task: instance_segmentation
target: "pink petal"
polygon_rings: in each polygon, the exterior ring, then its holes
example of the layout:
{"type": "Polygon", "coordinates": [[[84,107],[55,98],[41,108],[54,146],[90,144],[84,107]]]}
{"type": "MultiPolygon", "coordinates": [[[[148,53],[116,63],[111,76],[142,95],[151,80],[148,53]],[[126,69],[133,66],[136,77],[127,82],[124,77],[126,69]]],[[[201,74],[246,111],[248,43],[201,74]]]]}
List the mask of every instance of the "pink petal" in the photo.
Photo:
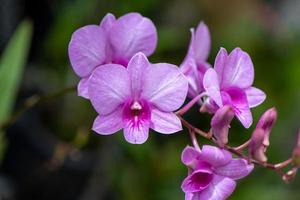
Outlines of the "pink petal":
{"type": "Polygon", "coordinates": [[[104,63],[106,59],[106,47],[107,43],[106,36],[102,28],[98,26],[94,25],[89,25],[81,28],[75,31],[72,36],[68,49],[69,57],[73,69],[78,76],[83,77],[90,75],[93,70],[98,66],[104,63]]]}
{"type": "Polygon", "coordinates": [[[223,104],[220,91],[218,76],[215,70],[211,68],[206,71],[206,72],[203,79],[203,85],[210,98],[220,107],[224,106],[223,105],[223,104]]]}
{"type": "Polygon", "coordinates": [[[116,19],[114,15],[110,13],[109,13],[107,14],[106,14],[104,18],[102,20],[100,24],[100,27],[104,29],[106,33],[109,33],[110,29],[114,23],[115,23],[116,19]]]}
{"type": "Polygon", "coordinates": [[[185,193],[185,200],[196,200],[192,197],[194,196],[193,193],[185,193]]]}
{"type": "Polygon", "coordinates": [[[238,179],[240,179],[250,174],[254,167],[253,164],[248,164],[246,160],[242,159],[233,159],[227,165],[219,167],[220,168],[215,169],[215,173],[221,176],[227,177],[235,180],[238,179]]]}
{"type": "Polygon", "coordinates": [[[200,22],[196,30],[194,40],[193,46],[194,50],[194,57],[198,65],[200,64],[207,59],[210,51],[211,43],[210,33],[208,28],[204,22],[200,22]]]}
{"type": "Polygon", "coordinates": [[[183,151],[181,156],[181,160],[185,165],[189,166],[193,164],[194,164],[195,160],[196,162],[197,160],[200,156],[200,152],[198,151],[194,148],[190,146],[187,146],[183,151]]]}
{"type": "Polygon", "coordinates": [[[223,107],[217,110],[217,111],[214,115],[211,121],[211,130],[214,136],[217,140],[218,144],[223,147],[228,141],[228,135],[230,124],[234,116],[234,113],[231,107],[227,105],[223,107]]]}
{"type": "Polygon", "coordinates": [[[157,40],[157,32],[155,27],[153,23],[150,19],[144,17],[137,13],[131,13],[124,15],[117,20],[111,28],[110,35],[110,40],[114,50],[115,50],[115,59],[120,62],[123,62],[130,59],[135,53],[142,52],[147,56],[151,55],[156,48],[157,40]]]}
{"type": "Polygon", "coordinates": [[[77,88],[78,94],[78,96],[85,97],[83,98],[89,99],[88,90],[88,82],[89,78],[82,78],[78,84],[77,88]]]}
{"type": "Polygon", "coordinates": [[[128,64],[127,70],[128,69],[131,80],[131,88],[132,94],[135,99],[138,99],[140,96],[142,90],[144,77],[144,73],[150,64],[146,56],[142,53],[138,53],[134,55],[128,64]]]}
{"type": "Polygon", "coordinates": [[[256,107],[257,106],[264,102],[264,101],[266,98],[266,94],[264,92],[257,88],[253,87],[250,87],[245,90],[248,102],[250,108],[256,107]]]}
{"type": "Polygon", "coordinates": [[[111,113],[107,115],[98,115],[94,122],[93,127],[92,129],[96,132],[101,135],[109,135],[114,133],[118,131],[123,128],[122,117],[122,108],[121,106],[119,107],[111,113]]]}
{"type": "Polygon", "coordinates": [[[199,200],[224,200],[228,198],[233,192],[235,188],[236,184],[235,181],[229,178],[224,177],[216,175],[215,175],[209,187],[199,193],[199,200]]]}
{"type": "Polygon", "coordinates": [[[150,127],[157,132],[165,134],[171,134],[179,131],[182,130],[182,127],[180,119],[172,112],[167,112],[161,111],[157,109],[153,109],[151,112],[151,125],[150,127]]]}
{"type": "Polygon", "coordinates": [[[252,124],[253,120],[252,116],[248,103],[247,97],[244,91],[238,88],[231,88],[226,91],[229,95],[231,99],[233,108],[236,116],[238,118],[245,128],[249,128],[252,124]]]}
{"type": "Polygon", "coordinates": [[[141,144],[145,142],[148,138],[149,133],[149,129],[150,123],[146,121],[144,121],[140,122],[138,126],[133,126],[130,121],[126,121],[128,122],[125,122],[124,131],[124,136],[127,142],[134,144],[141,144]]]}
{"type": "Polygon", "coordinates": [[[219,81],[221,84],[222,82],[222,78],[223,80],[224,74],[223,76],[225,67],[228,57],[228,54],[225,48],[220,48],[220,49],[215,59],[214,68],[218,75],[219,81]]]}
{"type": "Polygon", "coordinates": [[[226,88],[235,86],[236,87],[243,88],[247,88],[251,86],[253,82],[254,78],[254,70],[252,61],[250,57],[247,53],[243,51],[239,48],[235,48],[229,55],[225,64],[221,78],[222,82],[221,83],[222,88],[226,88]]]}
{"type": "Polygon", "coordinates": [[[201,191],[208,187],[213,178],[213,175],[211,170],[204,168],[206,169],[202,169],[200,168],[195,171],[187,177],[185,179],[183,182],[181,187],[184,192],[187,193],[192,193],[201,191]]]}
{"type": "Polygon", "coordinates": [[[201,156],[201,160],[202,160],[209,163],[210,164],[215,167],[218,167],[223,166],[227,164],[231,161],[232,157],[232,155],[227,151],[214,146],[206,145],[204,145],[202,149],[201,156]]]}
{"type": "Polygon", "coordinates": [[[95,70],[90,78],[89,83],[89,89],[88,87],[90,99],[92,104],[98,113],[102,115],[106,115],[113,111],[127,99],[131,95],[130,88],[130,79],[128,74],[127,69],[120,65],[114,64],[106,64],[99,67],[95,70]]]}
{"type": "Polygon", "coordinates": [[[159,109],[166,112],[170,112],[175,110],[179,108],[184,102],[187,94],[188,88],[188,83],[184,75],[180,71],[177,66],[165,63],[157,63],[159,64],[154,64],[149,67],[145,73],[148,76],[145,76],[144,83],[143,91],[141,96],[150,102],[154,105],[159,109]]]}

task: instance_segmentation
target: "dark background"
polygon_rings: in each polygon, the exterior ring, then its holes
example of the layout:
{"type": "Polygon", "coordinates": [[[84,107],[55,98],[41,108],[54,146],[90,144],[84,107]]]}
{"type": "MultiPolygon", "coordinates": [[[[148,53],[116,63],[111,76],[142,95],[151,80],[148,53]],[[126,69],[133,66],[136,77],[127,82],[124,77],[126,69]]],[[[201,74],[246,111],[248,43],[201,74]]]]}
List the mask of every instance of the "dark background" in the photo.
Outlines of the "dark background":
{"type": "MultiPolygon", "coordinates": [[[[204,20],[210,29],[212,38],[212,49],[209,60],[212,64],[219,47],[224,47],[230,51],[236,47],[240,47],[251,55],[255,68],[255,85],[267,92],[267,100],[260,106],[252,110],[255,124],[265,109],[275,106],[278,111],[278,120],[271,134],[271,145],[267,154],[270,162],[278,162],[288,158],[296,141],[297,130],[300,126],[300,38],[300,0],[189,0],[185,1],[179,0],[102,0],[0,0],[0,54],[3,52],[18,24],[24,19],[29,19],[33,26],[33,36],[29,53],[14,109],[20,108],[24,99],[35,94],[47,94],[76,84],[79,80],[74,74],[68,61],[67,48],[71,35],[77,28],[89,24],[98,24],[107,12],[120,16],[128,12],[136,11],[152,19],[157,27],[159,37],[157,50],[149,59],[153,62],[169,62],[179,65],[185,56],[190,38],[189,28],[196,27],[200,20],[204,20]]],[[[97,135],[89,129],[96,115],[88,101],[72,93],[45,102],[35,107],[24,114],[11,126],[5,131],[4,140],[1,140],[0,200],[22,199],[57,200],[77,199],[82,200],[109,199],[140,200],[183,199],[184,195],[180,188],[181,183],[188,172],[180,161],[181,150],[190,142],[186,131],[168,136],[161,135],[153,132],[146,143],[142,145],[131,145],[125,142],[121,132],[108,137],[97,135]]],[[[295,181],[287,186],[274,172],[266,169],[256,168],[250,176],[240,181],[231,199],[236,200],[295,200],[300,199],[300,177],[296,177],[295,181]]],[[[254,126],[246,131],[238,121],[234,119],[230,135],[231,146],[237,145],[248,139],[254,126]]],[[[198,114],[196,107],[186,115],[189,121],[205,130],[209,128],[210,116],[198,114]]],[[[205,139],[199,138],[199,144],[208,143],[205,139]]]]}

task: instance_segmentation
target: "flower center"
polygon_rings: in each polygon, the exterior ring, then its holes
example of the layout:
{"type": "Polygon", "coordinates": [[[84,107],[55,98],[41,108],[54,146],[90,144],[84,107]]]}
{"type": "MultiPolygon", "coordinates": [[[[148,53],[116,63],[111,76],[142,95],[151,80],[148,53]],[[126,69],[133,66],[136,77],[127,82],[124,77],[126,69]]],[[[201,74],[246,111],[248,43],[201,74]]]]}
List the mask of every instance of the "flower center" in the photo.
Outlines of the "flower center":
{"type": "Polygon", "coordinates": [[[124,106],[123,114],[123,118],[128,124],[128,121],[131,125],[132,126],[139,126],[141,123],[150,121],[151,114],[149,105],[146,101],[142,100],[136,101],[138,100],[133,100],[135,101],[128,101],[124,106]]]}

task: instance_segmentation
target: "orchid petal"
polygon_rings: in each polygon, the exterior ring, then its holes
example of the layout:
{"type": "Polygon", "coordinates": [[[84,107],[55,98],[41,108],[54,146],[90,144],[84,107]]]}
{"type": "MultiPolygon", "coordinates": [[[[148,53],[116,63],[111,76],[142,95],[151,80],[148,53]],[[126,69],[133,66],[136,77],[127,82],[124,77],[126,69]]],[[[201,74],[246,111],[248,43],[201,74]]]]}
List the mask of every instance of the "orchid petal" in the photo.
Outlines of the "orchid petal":
{"type": "Polygon", "coordinates": [[[215,175],[210,185],[204,190],[200,192],[199,193],[199,200],[224,200],[228,198],[233,192],[236,186],[236,185],[235,181],[229,178],[224,177],[216,175],[215,175]]]}
{"type": "Polygon", "coordinates": [[[213,172],[209,169],[205,168],[203,169],[201,168],[194,171],[194,172],[187,177],[185,179],[183,182],[181,187],[184,192],[188,193],[192,193],[201,191],[207,187],[208,187],[213,178],[213,172]]]}
{"type": "Polygon", "coordinates": [[[92,129],[96,132],[101,135],[109,135],[114,133],[122,129],[123,125],[122,120],[122,108],[121,106],[114,110],[114,111],[107,115],[98,115],[94,122],[93,127],[92,129]]]}
{"type": "Polygon", "coordinates": [[[221,84],[222,82],[222,80],[224,76],[224,72],[223,72],[228,58],[228,54],[226,50],[226,49],[221,47],[215,59],[214,68],[218,75],[219,81],[221,84]]]}
{"type": "Polygon", "coordinates": [[[232,157],[232,155],[227,151],[214,146],[204,145],[202,149],[201,156],[201,160],[202,160],[209,163],[210,164],[215,167],[218,167],[223,166],[227,164],[231,161],[232,157]]]}
{"type": "Polygon", "coordinates": [[[189,166],[195,162],[200,156],[200,152],[198,151],[194,148],[190,146],[187,146],[183,151],[181,156],[181,160],[185,165],[189,166]]]}
{"type": "Polygon", "coordinates": [[[147,121],[141,121],[137,124],[139,125],[133,125],[131,121],[126,121],[124,127],[124,136],[127,142],[134,144],[141,144],[145,142],[148,138],[149,133],[149,129],[150,123],[147,121]]]}
{"type": "Polygon", "coordinates": [[[253,82],[254,78],[254,70],[252,61],[250,57],[247,53],[243,51],[239,48],[235,48],[229,55],[225,64],[222,75],[221,74],[222,80],[221,84],[222,88],[235,87],[243,88],[247,88],[251,86],[253,82]]]}
{"type": "Polygon", "coordinates": [[[163,63],[157,63],[159,64],[154,64],[149,67],[145,73],[148,76],[145,76],[144,83],[143,91],[141,96],[146,99],[154,105],[159,109],[163,111],[168,112],[173,111],[179,108],[184,102],[187,94],[188,88],[188,83],[184,75],[180,71],[177,66],[171,64],[163,63]]]}
{"type": "Polygon", "coordinates": [[[137,13],[130,13],[120,17],[114,24],[111,28],[110,33],[110,40],[114,50],[115,50],[115,60],[118,62],[124,62],[130,59],[135,53],[142,52],[147,56],[151,55],[156,48],[157,40],[157,32],[155,27],[153,23],[150,19],[144,17],[137,13]]]}
{"type": "Polygon", "coordinates": [[[154,130],[160,133],[167,134],[171,134],[179,131],[182,130],[182,125],[180,119],[172,112],[164,112],[157,109],[153,109],[151,112],[151,125],[150,127],[154,130]]]}
{"type": "Polygon", "coordinates": [[[251,125],[253,121],[252,115],[248,104],[247,97],[244,91],[238,88],[231,88],[227,90],[226,93],[228,93],[231,99],[233,108],[236,116],[243,125],[245,128],[249,128],[251,125]]]}
{"type": "Polygon", "coordinates": [[[110,13],[109,13],[107,14],[106,14],[104,18],[102,20],[100,24],[100,27],[104,29],[106,33],[109,33],[110,30],[114,23],[115,23],[116,19],[114,15],[110,13]]]}
{"type": "Polygon", "coordinates": [[[89,78],[82,78],[78,84],[77,88],[78,96],[85,97],[83,98],[89,99],[88,90],[88,88],[89,78]]]}
{"type": "Polygon", "coordinates": [[[254,167],[253,164],[248,164],[248,162],[244,159],[232,159],[227,165],[216,168],[214,172],[219,175],[222,176],[230,178],[235,180],[240,179],[250,174],[254,167]]]}
{"type": "Polygon", "coordinates": [[[72,36],[71,40],[69,44],[68,51],[71,64],[76,74],[80,77],[85,77],[91,74],[92,71],[98,66],[104,63],[106,59],[106,49],[107,41],[106,36],[102,28],[98,26],[94,25],[89,25],[81,28],[75,31],[72,36]]]}
{"type": "Polygon", "coordinates": [[[266,98],[266,94],[264,92],[257,88],[253,87],[250,87],[245,90],[248,102],[250,108],[256,107],[257,106],[264,102],[264,101],[266,98]]]}
{"type": "Polygon", "coordinates": [[[194,57],[198,65],[200,64],[207,59],[210,51],[211,43],[210,33],[208,28],[204,22],[200,22],[197,28],[195,33],[193,45],[194,51],[194,57]]]}
{"type": "Polygon", "coordinates": [[[98,113],[102,115],[106,115],[113,111],[127,99],[131,95],[130,88],[130,81],[127,69],[120,65],[114,64],[107,64],[103,65],[95,70],[90,78],[89,83],[89,94],[91,102],[94,107],[98,113]]]}
{"type": "Polygon", "coordinates": [[[206,72],[203,79],[203,85],[209,96],[219,107],[221,107],[223,106],[223,102],[222,101],[220,89],[219,85],[218,76],[215,70],[211,68],[206,71],[206,72]]]}
{"type": "Polygon", "coordinates": [[[145,71],[150,64],[146,56],[142,53],[138,53],[134,55],[128,64],[127,70],[128,69],[131,80],[131,86],[132,96],[136,99],[140,97],[141,92],[143,84],[144,74],[145,71]]]}

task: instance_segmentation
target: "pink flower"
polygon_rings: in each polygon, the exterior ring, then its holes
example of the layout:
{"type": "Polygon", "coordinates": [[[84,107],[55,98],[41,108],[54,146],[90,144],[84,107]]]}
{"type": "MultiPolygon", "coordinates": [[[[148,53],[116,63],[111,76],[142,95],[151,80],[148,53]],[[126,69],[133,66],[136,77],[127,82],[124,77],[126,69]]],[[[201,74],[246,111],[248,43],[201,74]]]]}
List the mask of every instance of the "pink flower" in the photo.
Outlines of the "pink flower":
{"type": "Polygon", "coordinates": [[[124,136],[129,143],[140,144],[145,142],[148,137],[149,128],[161,133],[168,134],[174,133],[181,130],[182,128],[180,119],[172,112],[177,109],[183,104],[187,94],[188,86],[188,82],[177,66],[165,63],[150,64],[143,53],[137,53],[129,62],[127,68],[117,64],[107,64],[95,69],[89,81],[89,94],[91,102],[94,107],[99,114],[94,123],[93,130],[102,135],[109,135],[114,133],[123,128],[124,136]]]}
{"type": "Polygon", "coordinates": [[[109,13],[103,19],[99,25],[88,25],[80,28],[73,33],[68,49],[70,61],[74,71],[81,79],[78,85],[78,94],[83,97],[88,98],[88,80],[93,71],[98,67],[104,64],[113,63],[120,64],[126,67],[129,61],[133,55],[139,52],[143,52],[147,56],[151,55],[156,48],[157,40],[157,32],[155,27],[151,20],[142,16],[137,13],[129,13],[120,17],[118,20],[115,16],[109,13]]]}
{"type": "Polygon", "coordinates": [[[256,127],[252,134],[249,145],[249,151],[252,157],[261,162],[266,162],[267,160],[265,153],[269,144],[269,139],[270,133],[275,122],[277,118],[277,112],[275,108],[270,108],[263,114],[258,122],[256,127]]]}
{"type": "Polygon", "coordinates": [[[239,48],[234,49],[228,56],[226,49],[221,48],[215,60],[214,69],[212,68],[208,69],[205,74],[203,80],[203,85],[209,97],[204,105],[209,112],[214,112],[225,105],[231,105],[236,117],[238,118],[245,128],[249,128],[251,125],[253,120],[250,108],[255,107],[262,103],[266,97],[262,91],[252,86],[254,79],[254,71],[253,64],[249,55],[239,48]]]}
{"type": "Polygon", "coordinates": [[[193,27],[191,30],[191,39],[188,52],[183,62],[180,67],[181,69],[188,79],[189,83],[189,93],[188,93],[191,98],[195,97],[199,94],[204,91],[203,84],[203,76],[206,71],[211,65],[206,61],[208,57],[211,45],[211,40],[209,31],[208,27],[203,23],[205,22],[200,22],[195,32],[193,27]]]}
{"type": "Polygon", "coordinates": [[[185,179],[182,184],[182,189],[185,193],[185,200],[223,200],[227,198],[231,195],[235,188],[236,184],[235,180],[242,178],[246,176],[252,171],[254,166],[252,164],[248,164],[246,160],[242,159],[233,159],[231,155],[228,151],[220,149],[214,146],[204,145],[200,152],[190,146],[186,147],[182,153],[182,161],[189,169],[189,175],[185,179]]]}

